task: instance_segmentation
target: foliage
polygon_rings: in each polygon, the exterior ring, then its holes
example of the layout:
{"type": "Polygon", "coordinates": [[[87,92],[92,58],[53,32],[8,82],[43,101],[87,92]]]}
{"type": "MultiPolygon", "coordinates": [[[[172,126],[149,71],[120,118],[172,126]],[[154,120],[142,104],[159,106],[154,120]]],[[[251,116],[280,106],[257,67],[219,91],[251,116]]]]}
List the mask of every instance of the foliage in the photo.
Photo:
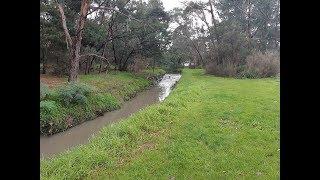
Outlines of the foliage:
{"type": "Polygon", "coordinates": [[[181,70],[183,66],[182,63],[184,62],[183,60],[185,56],[181,53],[178,53],[177,50],[171,50],[165,54],[164,59],[163,65],[166,72],[171,73],[181,73],[181,70]]]}
{"type": "Polygon", "coordinates": [[[55,101],[49,100],[45,100],[40,102],[40,134],[52,134],[57,128],[54,126],[61,125],[61,120],[59,123],[58,121],[65,118],[65,115],[61,105],[55,101]]]}
{"type": "Polygon", "coordinates": [[[220,0],[215,2],[210,0],[206,2],[197,2],[193,1],[186,3],[184,7],[180,9],[176,8],[171,13],[172,21],[178,25],[172,32],[172,49],[177,49],[182,53],[186,55],[186,59],[194,66],[201,66],[206,68],[207,72],[215,75],[230,76],[236,77],[246,72],[243,72],[247,57],[254,51],[258,51],[265,53],[270,50],[275,51],[279,51],[280,43],[280,5],[278,0],[265,1],[229,0],[220,0]]]}
{"type": "Polygon", "coordinates": [[[150,70],[146,70],[146,74],[136,75],[125,72],[110,72],[109,74],[87,75],[80,76],[80,83],[70,84],[54,87],[50,90],[45,99],[40,102],[40,125],[41,123],[40,133],[44,135],[49,135],[66,130],[67,129],[83,122],[94,118],[101,115],[105,112],[114,110],[120,108],[120,103],[133,97],[134,97],[136,93],[145,89],[150,86],[153,79],[152,77],[158,76],[165,73],[160,69],[156,69],[154,73],[150,70]]]}
{"type": "Polygon", "coordinates": [[[43,83],[40,82],[40,101],[45,99],[48,95],[49,93],[49,89],[47,85],[43,83]]]}
{"type": "Polygon", "coordinates": [[[252,78],[260,78],[269,77],[273,76],[274,77],[278,75],[280,71],[280,57],[278,53],[269,51],[264,54],[260,52],[254,52],[249,56],[247,57],[246,62],[245,69],[242,75],[243,77],[252,78]]]}
{"type": "Polygon", "coordinates": [[[93,91],[93,89],[89,86],[85,84],[74,83],[70,83],[70,84],[61,87],[58,91],[57,95],[60,101],[61,102],[66,106],[77,104],[83,104],[87,103],[87,98],[93,91]]]}
{"type": "MultiPolygon", "coordinates": [[[[99,0],[91,2],[103,5],[107,9],[100,9],[95,11],[94,16],[88,15],[84,29],[81,54],[95,54],[105,57],[105,59],[94,56],[83,56],[80,65],[80,72],[89,73],[96,70],[105,71],[112,67],[118,70],[127,71],[130,65],[134,64],[134,57],[141,56],[152,61],[146,62],[154,67],[161,61],[163,53],[168,42],[169,35],[167,31],[170,18],[167,12],[166,13],[160,0],[154,0],[149,2],[135,1],[127,1],[117,0],[104,2],[99,0]],[[110,9],[118,9],[118,11],[114,11],[110,9]]],[[[40,2],[41,6],[41,13],[40,17],[41,23],[40,32],[41,38],[41,50],[40,55],[41,61],[46,65],[42,66],[47,68],[47,64],[52,64],[53,70],[56,74],[66,74],[70,68],[68,58],[67,46],[59,12],[57,10],[55,1],[40,2]]],[[[65,6],[65,12],[71,37],[75,35],[75,24],[80,8],[81,1],[68,0],[63,2],[65,6]]],[[[51,73],[52,71],[45,71],[45,73],[51,73]]]]}
{"type": "MultiPolygon", "coordinates": [[[[44,113],[41,115],[49,115],[47,116],[49,117],[44,119],[52,119],[52,117],[54,117],[54,115],[58,113],[58,104],[54,101],[49,100],[45,100],[40,102],[40,111],[44,113]]],[[[41,116],[43,117],[45,116],[41,116]]],[[[43,119],[43,118],[40,118],[42,119],[43,119]]]]}
{"type": "MultiPolygon", "coordinates": [[[[65,43],[65,39],[63,30],[61,25],[59,12],[57,10],[55,5],[55,1],[40,1],[40,62],[43,63],[43,68],[47,68],[49,64],[54,65],[49,67],[52,68],[44,71],[47,73],[66,74],[67,70],[67,47],[65,43]]],[[[69,23],[73,24],[71,20],[73,16],[71,12],[67,10],[65,15],[70,19],[69,23]]]]}
{"type": "Polygon", "coordinates": [[[75,148],[70,151],[62,153],[51,159],[41,160],[40,174],[42,179],[160,179],[240,179],[279,179],[280,167],[279,168],[280,146],[279,139],[280,135],[279,130],[280,106],[279,83],[274,79],[244,79],[222,78],[205,75],[202,69],[193,70],[185,69],[177,86],[163,103],[153,105],[118,123],[104,127],[99,134],[87,144],[75,148]]]}

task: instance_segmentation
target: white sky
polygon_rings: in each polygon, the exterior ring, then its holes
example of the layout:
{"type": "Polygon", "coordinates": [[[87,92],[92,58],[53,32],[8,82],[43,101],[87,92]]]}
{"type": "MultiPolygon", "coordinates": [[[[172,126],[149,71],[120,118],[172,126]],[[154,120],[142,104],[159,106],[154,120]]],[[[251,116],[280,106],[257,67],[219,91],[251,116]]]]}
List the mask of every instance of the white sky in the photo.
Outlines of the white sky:
{"type": "MultiPolygon", "coordinates": [[[[165,11],[167,11],[167,12],[173,9],[173,8],[180,7],[180,8],[185,6],[183,4],[182,2],[188,2],[192,1],[197,2],[208,2],[208,0],[161,0],[163,4],[165,11]]],[[[208,12],[205,12],[205,15],[209,24],[211,25],[211,17],[208,12]]],[[[204,24],[201,20],[196,17],[194,17],[194,22],[198,23],[198,25],[200,25],[204,24]]],[[[172,23],[169,25],[169,29],[172,30],[176,28],[177,26],[177,24],[172,23]]],[[[89,18],[95,16],[95,13],[89,15],[89,18]]],[[[216,16],[217,18],[218,16],[215,12],[216,16]]],[[[145,1],[149,1],[147,0],[142,0],[145,1]]]]}
{"type": "MultiPolygon", "coordinates": [[[[180,2],[189,2],[192,0],[161,0],[163,3],[163,5],[166,11],[171,10],[176,7],[183,7],[183,4],[180,2]]],[[[196,2],[206,2],[209,0],[193,0],[196,2]]]]}
{"type": "Polygon", "coordinates": [[[173,8],[177,7],[181,7],[183,6],[182,3],[179,3],[183,0],[162,0],[163,4],[164,7],[166,11],[172,10],[173,8]]]}
{"type": "MultiPolygon", "coordinates": [[[[183,4],[182,2],[188,2],[192,1],[197,2],[208,2],[208,0],[161,0],[166,11],[169,11],[173,9],[173,8],[180,7],[180,8],[185,6],[183,4]]],[[[204,25],[204,21],[203,23],[198,17],[194,16],[193,18],[195,23],[198,23],[199,26],[204,25]]],[[[205,15],[209,24],[211,25],[211,17],[209,13],[207,12],[205,12],[205,15]]],[[[176,28],[177,26],[177,24],[172,23],[169,25],[169,29],[172,30],[176,28]]],[[[219,21],[218,15],[215,11],[215,15],[218,19],[219,21]]]]}

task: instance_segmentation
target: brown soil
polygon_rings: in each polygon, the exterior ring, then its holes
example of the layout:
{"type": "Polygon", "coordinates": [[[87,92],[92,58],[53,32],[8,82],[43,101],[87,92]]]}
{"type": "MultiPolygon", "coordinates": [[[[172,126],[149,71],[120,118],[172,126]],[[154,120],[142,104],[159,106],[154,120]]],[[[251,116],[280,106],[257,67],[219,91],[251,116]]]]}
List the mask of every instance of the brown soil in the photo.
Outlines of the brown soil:
{"type": "Polygon", "coordinates": [[[40,82],[41,82],[45,84],[50,88],[56,87],[63,84],[67,82],[67,79],[65,78],[55,76],[51,75],[44,74],[40,74],[40,82]]]}

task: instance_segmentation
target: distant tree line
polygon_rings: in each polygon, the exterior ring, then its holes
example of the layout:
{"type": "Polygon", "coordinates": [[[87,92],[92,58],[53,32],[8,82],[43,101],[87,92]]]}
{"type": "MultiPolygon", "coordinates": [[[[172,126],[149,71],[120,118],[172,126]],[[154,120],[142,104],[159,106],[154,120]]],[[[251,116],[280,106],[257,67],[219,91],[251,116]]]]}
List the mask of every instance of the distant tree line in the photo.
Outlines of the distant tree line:
{"type": "Polygon", "coordinates": [[[176,72],[186,62],[191,63],[191,67],[203,67],[207,73],[225,76],[270,76],[279,73],[280,27],[280,0],[214,0],[185,2],[183,8],[176,8],[169,12],[164,10],[161,0],[151,0],[147,1],[137,0],[40,0],[40,59],[42,73],[54,73],[58,75],[68,75],[70,83],[76,81],[79,73],[105,72],[111,70],[127,71],[131,70],[138,71],[142,68],[162,66],[170,71],[176,72]],[[169,25],[174,25],[174,28],[169,28],[169,25]],[[266,73],[260,71],[275,71],[266,73]]]}
{"type": "Polygon", "coordinates": [[[189,58],[192,66],[201,66],[205,68],[208,73],[225,76],[257,76],[261,77],[274,75],[279,73],[280,31],[280,0],[209,0],[206,2],[192,2],[184,3],[184,8],[175,8],[171,13],[171,21],[177,25],[172,34],[172,47],[189,58]],[[273,72],[267,73],[262,73],[259,71],[267,69],[273,72]],[[251,62],[256,60],[256,64],[251,62]]]}

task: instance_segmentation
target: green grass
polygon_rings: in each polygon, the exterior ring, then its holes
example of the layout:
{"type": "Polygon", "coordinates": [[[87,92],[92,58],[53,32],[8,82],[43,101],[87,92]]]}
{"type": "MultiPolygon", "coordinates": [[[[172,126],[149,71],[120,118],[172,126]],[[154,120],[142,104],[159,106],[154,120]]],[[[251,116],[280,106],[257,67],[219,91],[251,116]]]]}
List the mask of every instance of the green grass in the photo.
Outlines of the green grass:
{"type": "Polygon", "coordinates": [[[243,79],[223,78],[204,75],[202,70],[195,70],[185,69],[179,83],[170,96],[162,103],[153,105],[118,123],[110,125],[102,129],[100,134],[90,140],[89,144],[80,146],[68,152],[63,153],[51,159],[41,160],[41,179],[168,179],[172,178],[179,179],[279,179],[279,108],[279,81],[271,78],[265,79],[243,79]]]}
{"type": "Polygon", "coordinates": [[[165,71],[163,69],[159,68],[155,68],[154,70],[152,69],[147,69],[142,72],[142,74],[146,74],[153,75],[151,74],[161,75],[165,73],[165,71]]]}
{"type": "Polygon", "coordinates": [[[112,72],[108,74],[92,75],[84,75],[80,76],[80,82],[82,82],[90,85],[98,89],[99,92],[106,92],[111,94],[116,97],[121,101],[127,100],[133,97],[136,93],[145,89],[151,85],[151,81],[149,81],[146,77],[134,75],[134,74],[126,72],[112,72]]]}
{"type": "MultiPolygon", "coordinates": [[[[107,74],[83,75],[79,76],[79,83],[85,84],[95,91],[85,98],[87,103],[68,105],[63,104],[63,98],[59,97],[58,91],[66,88],[66,84],[54,87],[48,92],[50,92],[40,103],[40,134],[48,135],[63,131],[71,127],[79,124],[85,121],[91,120],[105,112],[114,110],[119,108],[122,102],[128,100],[136,95],[136,93],[148,88],[152,83],[152,79],[149,79],[149,77],[159,76],[165,73],[158,70],[157,72],[140,75],[136,75],[126,72],[116,72],[114,71],[107,74]],[[72,119],[72,123],[70,123],[70,119],[72,119]]],[[[42,88],[46,94],[48,90],[46,88],[42,88]]]]}

